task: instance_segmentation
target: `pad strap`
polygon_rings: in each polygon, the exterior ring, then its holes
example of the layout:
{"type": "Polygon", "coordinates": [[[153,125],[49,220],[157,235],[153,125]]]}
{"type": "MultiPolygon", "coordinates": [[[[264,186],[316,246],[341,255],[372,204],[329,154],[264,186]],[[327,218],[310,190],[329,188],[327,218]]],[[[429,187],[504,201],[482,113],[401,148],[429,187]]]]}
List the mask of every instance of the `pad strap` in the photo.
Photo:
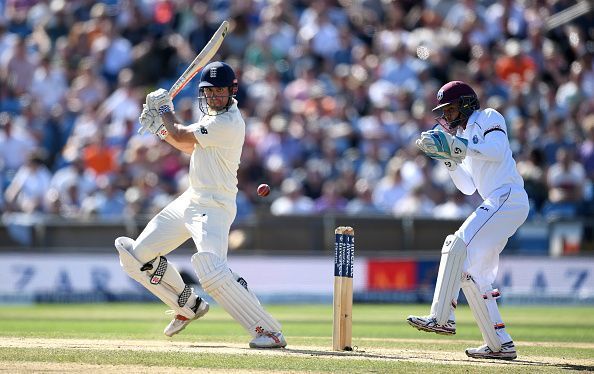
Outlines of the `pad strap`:
{"type": "Polygon", "coordinates": [[[186,284],[183,290],[178,299],[178,305],[179,307],[183,307],[188,301],[193,292],[192,288],[188,285],[186,284]]]}
{"type": "Polygon", "coordinates": [[[155,271],[151,276],[150,281],[150,283],[155,285],[160,283],[167,270],[167,260],[165,257],[161,256],[158,258],[159,262],[155,271]]]}

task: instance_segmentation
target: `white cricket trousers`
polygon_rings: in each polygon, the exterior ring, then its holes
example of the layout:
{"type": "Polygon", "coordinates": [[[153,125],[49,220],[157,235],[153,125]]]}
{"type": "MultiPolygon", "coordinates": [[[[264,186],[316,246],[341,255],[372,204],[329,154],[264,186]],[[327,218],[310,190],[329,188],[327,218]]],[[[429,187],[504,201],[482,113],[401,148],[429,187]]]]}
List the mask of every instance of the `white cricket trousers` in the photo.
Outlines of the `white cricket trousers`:
{"type": "Polygon", "coordinates": [[[159,256],[164,256],[178,247],[191,237],[195,244],[198,252],[209,252],[215,254],[225,261],[227,257],[229,231],[236,214],[236,204],[234,195],[196,191],[190,188],[169,204],[152,219],[135,241],[134,252],[137,258],[143,262],[147,262],[159,256]]]}
{"type": "Polygon", "coordinates": [[[511,185],[505,185],[492,192],[483,202],[465,221],[456,233],[464,242],[467,247],[467,256],[462,270],[471,275],[482,293],[492,290],[492,285],[495,280],[498,271],[499,257],[508,240],[524,222],[528,216],[529,206],[527,194],[521,186],[511,185]]]}

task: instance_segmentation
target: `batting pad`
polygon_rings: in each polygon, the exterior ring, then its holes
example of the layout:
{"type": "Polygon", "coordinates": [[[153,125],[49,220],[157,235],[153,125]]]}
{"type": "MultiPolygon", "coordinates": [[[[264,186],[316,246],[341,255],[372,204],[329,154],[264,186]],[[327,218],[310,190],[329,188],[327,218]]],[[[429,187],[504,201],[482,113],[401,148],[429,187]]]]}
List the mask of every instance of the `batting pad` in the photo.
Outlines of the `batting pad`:
{"type": "Polygon", "coordinates": [[[192,256],[192,263],[203,289],[254,337],[264,332],[281,332],[281,324],[263,309],[255,295],[242,286],[234,277],[231,271],[223,260],[213,253],[203,252],[192,256]]]}
{"type": "Polygon", "coordinates": [[[136,259],[131,252],[135,241],[127,237],[120,237],[115,240],[115,246],[119,254],[121,266],[128,275],[142,285],[148,290],[155,295],[178,314],[182,315],[188,318],[194,318],[195,312],[188,305],[194,305],[187,300],[195,300],[196,296],[192,288],[186,286],[177,270],[163,258],[156,259],[154,263],[154,268],[145,271],[141,270],[145,265],[136,259]],[[165,267],[162,262],[165,261],[166,267],[163,274],[155,276],[157,269],[165,267]]]}
{"type": "Polygon", "coordinates": [[[463,240],[455,235],[447,235],[442,249],[439,270],[431,310],[431,315],[435,316],[438,324],[442,325],[446,324],[457,300],[456,299],[459,291],[463,265],[467,255],[467,249],[463,240]]]}
{"type": "Polygon", "coordinates": [[[462,278],[462,289],[483,337],[484,341],[493,352],[497,352],[501,350],[501,342],[496,332],[494,324],[490,317],[485,298],[470,275],[466,274],[462,278]]]}

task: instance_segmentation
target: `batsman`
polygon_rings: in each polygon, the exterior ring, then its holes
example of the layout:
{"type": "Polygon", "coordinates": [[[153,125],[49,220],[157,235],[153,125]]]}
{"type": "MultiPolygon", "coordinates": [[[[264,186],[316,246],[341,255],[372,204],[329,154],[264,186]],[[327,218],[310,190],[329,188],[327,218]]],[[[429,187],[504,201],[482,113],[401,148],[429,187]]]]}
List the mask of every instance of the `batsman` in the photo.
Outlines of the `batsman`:
{"type": "Polygon", "coordinates": [[[517,171],[510,147],[504,117],[491,107],[481,110],[476,92],[467,84],[460,81],[453,81],[442,86],[437,95],[438,106],[433,111],[442,111],[437,120],[440,126],[422,133],[416,144],[428,156],[445,164],[456,187],[464,194],[471,195],[477,191],[484,200],[480,206],[470,215],[456,232],[447,236],[442,248],[437,281],[429,316],[409,316],[406,322],[419,330],[452,336],[456,332],[455,311],[460,289],[462,289],[483,337],[485,344],[477,348],[465,349],[468,357],[514,360],[517,356],[514,343],[503,322],[496,301],[501,293],[492,287],[498,271],[499,256],[509,239],[528,217],[529,205],[522,178],[517,171]]]}
{"type": "Polygon", "coordinates": [[[124,271],[158,297],[173,310],[174,318],[164,330],[165,335],[170,337],[180,332],[192,321],[204,316],[209,310],[209,304],[197,295],[189,285],[185,284],[179,271],[164,257],[191,237],[198,251],[191,257],[191,264],[203,289],[237,321],[253,337],[248,346],[255,348],[281,348],[286,346],[280,323],[266,312],[243,278],[230,270],[227,263],[228,238],[230,227],[236,215],[237,172],[245,136],[245,123],[238,108],[235,97],[238,87],[236,76],[232,68],[226,63],[217,61],[206,65],[201,72],[198,101],[202,116],[197,123],[186,126],[180,123],[174,113],[174,106],[167,90],[159,89],[149,94],[140,117],[141,133],[150,132],[180,151],[191,155],[189,170],[189,188],[154,217],[135,240],[127,237],[117,237],[115,244],[124,271]]]}

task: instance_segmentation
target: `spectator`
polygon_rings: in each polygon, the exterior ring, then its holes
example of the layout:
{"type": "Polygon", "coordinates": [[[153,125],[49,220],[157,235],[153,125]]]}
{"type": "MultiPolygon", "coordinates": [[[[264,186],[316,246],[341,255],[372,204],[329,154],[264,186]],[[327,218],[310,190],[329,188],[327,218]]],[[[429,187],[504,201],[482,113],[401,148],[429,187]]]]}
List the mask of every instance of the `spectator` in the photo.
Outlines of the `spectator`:
{"type": "Polygon", "coordinates": [[[310,198],[303,195],[301,183],[293,178],[287,178],[282,183],[281,187],[282,195],[274,200],[271,205],[270,210],[273,215],[305,215],[314,213],[315,209],[314,201],[310,198]]]}
{"type": "Polygon", "coordinates": [[[12,49],[5,52],[0,56],[0,82],[4,82],[7,86],[13,90],[17,96],[23,95],[30,91],[33,76],[32,72],[36,69],[36,62],[27,50],[27,39],[21,36],[17,37],[12,49]]]}
{"type": "Polygon", "coordinates": [[[0,112],[0,155],[2,160],[1,169],[3,173],[11,179],[15,172],[24,165],[27,160],[28,155],[34,150],[36,145],[34,140],[26,133],[20,132],[14,132],[13,125],[13,120],[11,115],[5,112],[0,112]]]}
{"type": "Polygon", "coordinates": [[[373,201],[375,205],[385,213],[390,213],[395,205],[408,194],[408,189],[405,185],[401,173],[402,161],[398,159],[393,158],[386,167],[386,175],[380,180],[373,193],[373,201]]]}
{"type": "Polygon", "coordinates": [[[557,151],[557,162],[550,167],[547,173],[548,199],[549,200],[543,209],[544,216],[548,218],[560,217],[574,217],[580,212],[580,208],[584,201],[584,190],[586,181],[586,177],[584,167],[573,159],[573,152],[567,149],[562,148],[557,151]]]}
{"type": "Polygon", "coordinates": [[[57,194],[56,198],[67,203],[82,202],[83,199],[93,193],[96,188],[95,174],[90,169],[86,169],[82,157],[78,156],[73,158],[70,164],[56,171],[52,177],[50,183],[50,188],[54,189],[57,194]],[[78,195],[76,196],[72,195],[75,191],[78,195]]]}
{"type": "Polygon", "coordinates": [[[384,213],[373,203],[372,194],[373,190],[371,185],[365,179],[360,179],[356,182],[355,187],[356,197],[348,202],[345,211],[347,214],[357,216],[380,215],[384,213]]]}
{"type": "Polygon", "coordinates": [[[103,219],[116,218],[120,217],[124,214],[126,206],[126,198],[123,191],[119,189],[108,176],[100,175],[97,179],[97,185],[98,189],[92,194],[85,198],[85,199],[82,203],[81,212],[84,217],[94,217],[103,219]]]}
{"type": "Polygon", "coordinates": [[[65,97],[68,90],[68,85],[66,73],[63,68],[58,64],[53,64],[51,55],[46,55],[41,58],[39,66],[35,70],[32,76],[31,93],[41,104],[44,112],[48,112],[57,105],[61,105],[65,104],[65,97]]]}
{"type": "Polygon", "coordinates": [[[449,192],[447,196],[447,200],[443,203],[436,206],[433,210],[433,217],[437,219],[453,219],[462,220],[469,216],[475,209],[466,201],[466,196],[456,189],[449,192]]]}
{"type": "Polygon", "coordinates": [[[132,61],[132,45],[129,40],[120,35],[116,25],[111,20],[107,19],[100,22],[100,35],[92,42],[91,47],[94,52],[99,55],[99,60],[102,67],[102,75],[110,85],[115,86],[119,75],[122,70],[130,65],[132,61]]]}
{"type": "Polygon", "coordinates": [[[44,210],[44,196],[49,187],[51,178],[51,173],[44,164],[43,155],[40,150],[36,150],[30,153],[25,164],[18,169],[12,181],[8,186],[5,193],[5,199],[7,207],[9,211],[18,211],[26,213],[42,213],[44,210]]]}
{"type": "Polygon", "coordinates": [[[544,153],[546,163],[549,166],[558,161],[559,149],[563,148],[568,149],[574,148],[573,144],[570,139],[567,138],[564,133],[565,127],[565,121],[561,117],[555,118],[548,124],[546,132],[541,140],[541,147],[544,153]]]}
{"type": "Polygon", "coordinates": [[[521,87],[535,74],[536,66],[532,58],[522,52],[522,47],[519,41],[515,39],[510,39],[505,42],[505,55],[497,60],[495,64],[495,69],[498,77],[506,82],[511,86],[521,87]]]}
{"type": "Polygon", "coordinates": [[[430,199],[424,191],[424,187],[419,185],[419,186],[414,187],[402,198],[395,202],[394,206],[392,208],[393,215],[397,217],[411,217],[428,218],[432,217],[435,206],[434,202],[430,199]]]}
{"type": "Polygon", "coordinates": [[[87,57],[80,62],[78,69],[78,74],[74,79],[68,93],[68,98],[71,102],[71,106],[75,108],[93,107],[100,104],[107,96],[108,92],[108,86],[106,81],[96,73],[97,68],[95,63],[91,58],[87,57]]]}
{"type": "Polygon", "coordinates": [[[98,175],[108,174],[114,171],[116,167],[116,151],[105,143],[105,139],[103,134],[99,132],[99,136],[83,148],[83,158],[85,163],[85,167],[90,169],[98,175]]]}
{"type": "Polygon", "coordinates": [[[531,209],[530,215],[540,211],[542,208],[548,196],[547,190],[546,171],[547,169],[542,151],[538,148],[529,150],[527,159],[518,161],[517,168],[524,181],[524,186],[529,198],[531,209]]]}
{"type": "Polygon", "coordinates": [[[328,180],[324,182],[322,189],[322,195],[315,200],[315,211],[318,213],[340,213],[344,212],[347,204],[347,200],[342,196],[340,191],[339,186],[334,180],[328,180]]]}
{"type": "Polygon", "coordinates": [[[141,104],[136,89],[132,86],[133,78],[133,72],[129,69],[123,69],[119,74],[117,88],[107,98],[101,105],[98,110],[98,119],[100,123],[107,122],[106,137],[115,143],[119,143],[125,145],[130,135],[127,126],[127,121],[132,121],[136,122],[140,114],[141,104]]]}

